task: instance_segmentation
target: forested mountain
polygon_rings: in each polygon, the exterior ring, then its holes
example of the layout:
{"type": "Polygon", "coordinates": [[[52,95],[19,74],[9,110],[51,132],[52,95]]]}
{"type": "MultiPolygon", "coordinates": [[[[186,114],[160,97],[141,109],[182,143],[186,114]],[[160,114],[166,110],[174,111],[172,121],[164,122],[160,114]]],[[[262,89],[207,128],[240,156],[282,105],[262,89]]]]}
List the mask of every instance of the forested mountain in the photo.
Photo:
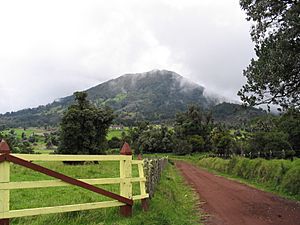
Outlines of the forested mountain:
{"type": "Polygon", "coordinates": [[[222,122],[232,126],[236,126],[246,124],[250,120],[256,117],[263,115],[267,113],[262,109],[258,109],[253,107],[246,107],[242,105],[224,102],[214,106],[210,109],[212,113],[213,119],[214,117],[215,122],[222,122]]]}
{"type": "MultiPolygon", "coordinates": [[[[234,104],[226,105],[222,104],[217,107],[218,99],[208,97],[204,95],[204,87],[188,80],[174,72],[163,70],[155,70],[144,73],[127,74],[100,84],[87,90],[88,98],[98,107],[103,107],[107,106],[112,108],[116,115],[116,122],[127,125],[139,120],[148,120],[156,123],[173,120],[177,112],[186,110],[189,104],[195,104],[206,110],[212,109],[217,111],[212,115],[215,115],[217,120],[225,120],[227,116],[232,120],[237,112],[238,105],[234,104]],[[227,109],[231,113],[222,112],[227,109]]],[[[74,100],[74,95],[62,98],[48,105],[30,109],[26,109],[15,112],[0,115],[0,125],[8,127],[55,125],[59,122],[62,115],[66,109],[74,100]]],[[[259,109],[251,109],[259,114],[262,113],[259,109]]]]}

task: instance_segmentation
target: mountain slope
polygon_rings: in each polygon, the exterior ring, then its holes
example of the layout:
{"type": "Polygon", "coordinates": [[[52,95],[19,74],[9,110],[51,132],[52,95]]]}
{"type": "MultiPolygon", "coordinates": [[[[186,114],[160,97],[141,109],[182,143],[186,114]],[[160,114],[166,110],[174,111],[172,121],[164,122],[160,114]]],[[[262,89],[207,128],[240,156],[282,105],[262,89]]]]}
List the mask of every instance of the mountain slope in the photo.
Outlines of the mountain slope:
{"type": "MultiPolygon", "coordinates": [[[[189,104],[194,104],[198,105],[202,108],[206,109],[210,108],[216,104],[216,99],[207,97],[203,95],[204,91],[204,87],[192,82],[173,72],[164,70],[154,70],[145,73],[127,74],[100,84],[87,90],[89,100],[91,100],[97,107],[108,106],[112,108],[117,116],[116,122],[120,123],[129,124],[138,120],[148,120],[154,122],[166,121],[174,118],[177,112],[186,110],[189,104]]],[[[73,95],[61,99],[45,106],[40,106],[36,108],[26,109],[11,113],[0,115],[0,124],[10,127],[23,126],[33,126],[54,125],[58,123],[63,113],[74,100],[73,95]]]]}

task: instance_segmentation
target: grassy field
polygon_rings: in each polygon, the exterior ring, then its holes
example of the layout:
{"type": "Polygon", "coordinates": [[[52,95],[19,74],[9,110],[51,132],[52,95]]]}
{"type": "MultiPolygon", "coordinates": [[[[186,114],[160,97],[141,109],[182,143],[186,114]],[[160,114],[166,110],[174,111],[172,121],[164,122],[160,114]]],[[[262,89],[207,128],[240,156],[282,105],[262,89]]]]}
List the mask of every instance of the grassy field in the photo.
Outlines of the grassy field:
{"type": "MultiPolygon", "coordinates": [[[[50,225],[98,225],[102,224],[121,225],[131,224],[160,225],[162,224],[167,225],[193,225],[199,224],[199,216],[195,207],[197,199],[196,199],[193,191],[185,185],[174,166],[169,164],[164,172],[160,183],[157,188],[156,194],[150,202],[150,209],[147,213],[142,212],[139,200],[135,202],[132,218],[124,218],[118,215],[118,208],[112,208],[57,214],[52,214],[11,219],[11,225],[41,225],[45,224],[50,225]]],[[[76,187],[56,187],[54,188],[42,188],[19,190],[15,190],[11,191],[11,209],[17,209],[39,207],[62,205],[91,202],[95,202],[109,199],[76,187]]],[[[67,166],[59,162],[40,162],[41,165],[77,178],[88,178],[119,177],[118,162],[102,162],[98,164],[67,166]]],[[[11,181],[28,181],[52,179],[46,176],[16,165],[11,165],[11,181]]],[[[108,190],[119,194],[119,184],[113,185],[98,185],[108,190]]],[[[133,187],[133,194],[139,194],[139,184],[135,183],[133,187]]],[[[137,166],[133,166],[133,175],[137,177],[137,166]]]]}
{"type": "Polygon", "coordinates": [[[128,130],[129,129],[125,127],[123,130],[119,130],[109,129],[109,131],[107,135],[107,140],[111,140],[113,138],[111,137],[116,137],[121,138],[122,136],[122,132],[125,132],[125,134],[128,130]]]}
{"type": "MultiPolygon", "coordinates": [[[[46,145],[44,135],[42,134],[49,132],[51,132],[41,128],[36,128],[32,127],[34,128],[28,128],[25,130],[22,128],[20,128],[8,129],[2,132],[7,133],[11,131],[9,130],[14,130],[17,137],[17,138],[21,139],[23,131],[28,139],[33,132],[36,136],[37,134],[38,141],[32,146],[34,151],[34,152],[42,154],[48,154],[53,152],[55,150],[52,150],[46,149],[46,145]]],[[[111,140],[114,136],[115,137],[121,138],[122,134],[123,131],[127,133],[128,129],[126,126],[123,130],[119,130],[113,129],[109,129],[107,136],[107,140],[111,140]]]]}

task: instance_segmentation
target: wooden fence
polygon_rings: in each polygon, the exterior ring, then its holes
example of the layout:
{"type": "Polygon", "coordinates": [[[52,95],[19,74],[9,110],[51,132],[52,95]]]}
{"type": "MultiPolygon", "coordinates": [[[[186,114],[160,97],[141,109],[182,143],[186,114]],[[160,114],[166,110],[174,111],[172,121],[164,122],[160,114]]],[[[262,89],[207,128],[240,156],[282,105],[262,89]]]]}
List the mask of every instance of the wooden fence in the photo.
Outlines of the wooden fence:
{"type": "Polygon", "coordinates": [[[146,190],[148,194],[149,192],[149,198],[151,198],[155,195],[154,194],[156,186],[158,183],[162,174],[162,173],[168,162],[168,157],[163,157],[159,158],[148,158],[144,159],[144,167],[146,179],[146,190]]]}
{"type": "Polygon", "coordinates": [[[53,213],[58,213],[75,211],[93,209],[112,207],[120,207],[120,213],[124,216],[131,216],[133,201],[137,200],[141,200],[143,209],[147,211],[147,200],[150,196],[146,192],[145,184],[146,180],[143,167],[144,160],[133,160],[131,150],[126,142],[121,150],[120,155],[53,155],[31,154],[10,154],[10,148],[3,139],[0,144],[0,225],[9,225],[9,218],[29,216],[53,213]],[[112,198],[112,201],[106,201],[80,204],[49,207],[37,208],[14,210],[10,210],[10,190],[18,189],[39,188],[64,186],[75,185],[99,194],[112,198]],[[80,179],[76,179],[54,171],[34,163],[33,161],[120,161],[120,178],[80,179]],[[56,178],[56,180],[34,181],[10,182],[10,162],[19,165],[47,175],[56,178]],[[120,184],[120,193],[118,194],[104,190],[104,189],[94,186],[96,184],[120,184]],[[132,182],[139,182],[140,186],[140,195],[132,196],[132,182]],[[139,177],[132,177],[132,165],[138,165],[139,177]]]}

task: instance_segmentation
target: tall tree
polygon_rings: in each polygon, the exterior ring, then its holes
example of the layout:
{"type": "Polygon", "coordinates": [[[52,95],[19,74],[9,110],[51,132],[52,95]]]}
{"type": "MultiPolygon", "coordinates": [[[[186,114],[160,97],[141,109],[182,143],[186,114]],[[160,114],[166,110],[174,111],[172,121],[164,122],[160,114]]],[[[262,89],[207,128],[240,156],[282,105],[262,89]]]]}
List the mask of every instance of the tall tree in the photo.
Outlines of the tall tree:
{"type": "Polygon", "coordinates": [[[201,151],[205,149],[210,149],[210,133],[214,126],[212,117],[211,113],[207,113],[202,111],[198,106],[191,105],[186,112],[176,114],[176,120],[174,128],[176,137],[182,140],[186,140],[193,147],[192,151],[201,151]]]}
{"type": "Polygon", "coordinates": [[[87,99],[87,93],[83,92],[74,92],[76,103],[70,106],[63,116],[62,121],[60,125],[61,130],[60,135],[60,144],[57,152],[61,154],[99,154],[103,153],[103,144],[106,140],[106,136],[109,127],[114,117],[112,111],[107,108],[98,108],[91,104],[87,99]]]}
{"type": "Polygon", "coordinates": [[[250,64],[244,71],[244,75],[247,79],[247,82],[238,93],[242,101],[250,105],[269,104],[279,105],[284,108],[293,107],[299,108],[300,104],[300,19],[299,15],[300,9],[300,0],[240,0],[241,8],[247,13],[247,20],[253,22],[251,33],[252,40],[255,42],[255,51],[258,58],[252,59],[250,64]]]}

